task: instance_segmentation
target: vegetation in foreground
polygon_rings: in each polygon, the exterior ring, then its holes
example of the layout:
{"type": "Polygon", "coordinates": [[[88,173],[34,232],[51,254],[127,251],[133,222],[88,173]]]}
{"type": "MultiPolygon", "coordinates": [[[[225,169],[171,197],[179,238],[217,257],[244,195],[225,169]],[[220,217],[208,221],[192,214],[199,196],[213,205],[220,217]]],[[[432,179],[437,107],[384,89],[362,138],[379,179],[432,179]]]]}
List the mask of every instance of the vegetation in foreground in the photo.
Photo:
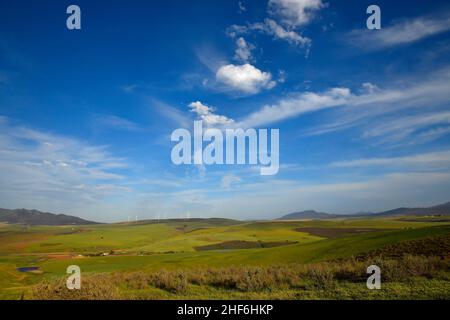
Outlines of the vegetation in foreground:
{"type": "Polygon", "coordinates": [[[346,259],[348,260],[302,265],[284,265],[268,267],[235,267],[172,271],[162,270],[154,273],[138,272],[103,274],[94,274],[83,278],[82,290],[67,290],[64,278],[39,284],[33,287],[29,297],[23,298],[60,300],[71,299],[79,300],[106,299],[306,299],[450,299],[450,260],[434,256],[430,257],[406,255],[396,259],[378,257],[368,260],[346,259]],[[383,276],[382,290],[371,290],[366,289],[366,267],[372,264],[380,266],[383,276]]]}

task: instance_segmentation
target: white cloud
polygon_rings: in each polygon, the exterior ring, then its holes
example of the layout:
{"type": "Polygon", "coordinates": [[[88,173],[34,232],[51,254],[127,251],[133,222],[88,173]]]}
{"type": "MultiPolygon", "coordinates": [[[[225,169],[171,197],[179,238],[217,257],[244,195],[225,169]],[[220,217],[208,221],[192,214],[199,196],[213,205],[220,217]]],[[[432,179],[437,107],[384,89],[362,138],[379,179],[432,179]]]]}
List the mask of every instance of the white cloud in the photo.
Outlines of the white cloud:
{"type": "Polygon", "coordinates": [[[338,106],[348,103],[353,96],[348,88],[334,88],[322,93],[315,93],[311,92],[301,93],[289,98],[283,99],[273,105],[267,105],[243,119],[239,124],[245,127],[256,127],[270,123],[272,123],[296,116],[305,113],[338,106]]]}
{"type": "Polygon", "coordinates": [[[280,25],[275,21],[271,19],[265,19],[264,22],[251,23],[245,26],[237,25],[232,25],[227,29],[227,33],[230,37],[234,38],[240,35],[247,34],[251,31],[255,31],[263,33],[273,37],[274,39],[278,40],[282,40],[286,41],[292,45],[300,47],[304,47],[308,49],[311,45],[311,39],[303,36],[299,33],[295,31],[286,29],[280,25]]]}
{"type": "Polygon", "coordinates": [[[191,112],[195,112],[197,115],[202,116],[210,114],[213,110],[212,110],[213,108],[205,105],[199,101],[197,101],[189,104],[190,109],[191,107],[191,112]]]}
{"type": "Polygon", "coordinates": [[[250,30],[249,26],[239,25],[233,24],[226,29],[226,34],[231,38],[235,38],[240,35],[248,34],[248,33],[250,30]]]}
{"type": "MultiPolygon", "coordinates": [[[[267,188],[267,181],[245,183],[238,175],[221,172],[214,184],[228,190],[212,188],[209,180],[184,180],[177,175],[166,181],[151,179],[145,183],[157,185],[154,192],[148,191],[129,192],[133,182],[118,172],[127,165],[126,161],[112,155],[105,147],[92,145],[78,140],[10,124],[7,118],[0,116],[0,197],[3,206],[35,208],[56,212],[72,213],[87,218],[102,220],[125,220],[129,211],[141,218],[151,218],[155,215],[174,217],[188,211],[204,216],[217,216],[235,218],[272,218],[287,212],[313,208],[317,210],[346,213],[363,210],[377,211],[400,206],[422,206],[447,201],[450,184],[450,174],[442,169],[448,171],[450,152],[440,152],[391,158],[374,158],[350,160],[346,163],[334,164],[336,168],[359,166],[396,166],[400,168],[407,165],[416,169],[426,169],[429,165],[444,172],[428,171],[422,172],[394,173],[370,178],[352,175],[350,179],[338,182],[328,181],[315,182],[270,180],[271,188],[267,188]],[[178,190],[189,181],[189,189],[178,190]],[[195,182],[202,188],[196,190],[195,182]]],[[[197,115],[211,115],[211,107],[196,101],[190,107],[197,115]]],[[[335,94],[346,96],[345,90],[340,89],[335,94]]]]}
{"type": "Polygon", "coordinates": [[[268,7],[268,12],[275,18],[271,19],[267,18],[262,22],[248,23],[245,25],[231,25],[227,30],[228,36],[235,38],[240,35],[248,34],[253,31],[259,32],[273,37],[274,39],[286,41],[292,45],[306,49],[306,57],[309,53],[311,45],[311,40],[298,32],[298,28],[311,22],[317,12],[326,6],[321,0],[269,0],[268,7]]]}
{"type": "Polygon", "coordinates": [[[305,25],[311,22],[317,12],[321,9],[325,7],[324,3],[320,0],[269,0],[269,12],[279,17],[283,23],[293,28],[305,25]]]}
{"type": "Polygon", "coordinates": [[[188,128],[192,125],[191,120],[185,113],[181,111],[177,108],[162,101],[156,99],[150,98],[149,102],[153,109],[165,118],[171,121],[184,128],[188,128]]]}
{"type": "Polygon", "coordinates": [[[246,7],[244,6],[243,2],[239,1],[238,2],[238,13],[242,13],[247,11],[246,7]]]}
{"type": "Polygon", "coordinates": [[[434,140],[450,134],[450,126],[445,126],[447,127],[443,127],[433,128],[417,134],[417,136],[414,142],[417,143],[422,143],[434,140]]]}
{"type": "Polygon", "coordinates": [[[236,65],[230,64],[220,67],[217,71],[216,76],[216,80],[230,88],[247,94],[255,94],[264,89],[272,89],[276,84],[276,82],[272,80],[272,76],[270,72],[263,72],[249,63],[242,65],[236,65]]]}
{"type": "Polygon", "coordinates": [[[236,41],[236,45],[237,47],[235,51],[235,59],[239,61],[244,63],[248,62],[252,60],[252,52],[251,52],[255,47],[251,44],[246,41],[243,37],[239,37],[236,41]]]}
{"type": "Polygon", "coordinates": [[[364,93],[354,96],[344,107],[335,110],[328,119],[324,117],[322,125],[305,132],[309,135],[323,134],[358,126],[363,128],[365,138],[383,138],[384,142],[397,142],[408,137],[408,143],[414,142],[409,136],[414,133],[423,135],[423,140],[435,138],[446,134],[448,125],[448,113],[445,108],[450,100],[450,92],[447,85],[450,80],[450,68],[446,67],[438,71],[427,74],[422,73],[415,77],[409,77],[405,79],[398,79],[393,83],[407,83],[407,85],[396,85],[384,84],[389,89],[379,89],[371,93],[364,93]],[[435,125],[443,125],[441,129],[436,128],[428,133],[419,131],[435,125]],[[406,111],[415,115],[405,115],[406,111]]]}
{"type": "Polygon", "coordinates": [[[124,159],[115,157],[103,146],[97,146],[88,144],[75,139],[65,137],[11,124],[5,120],[0,122],[0,199],[3,205],[12,208],[24,207],[59,212],[75,212],[79,210],[78,214],[85,215],[84,209],[90,206],[99,206],[105,198],[112,196],[120,196],[130,190],[125,183],[125,178],[120,172],[126,168],[127,164],[124,159]]]}
{"type": "Polygon", "coordinates": [[[436,112],[418,115],[402,117],[383,121],[381,124],[374,125],[370,128],[365,130],[364,137],[369,138],[384,136],[389,135],[393,136],[398,140],[406,137],[419,130],[429,127],[429,126],[440,125],[445,126],[421,133],[425,136],[437,136],[448,133],[448,129],[450,128],[450,112],[446,111],[442,111],[440,112],[436,112]]]}
{"type": "Polygon", "coordinates": [[[369,82],[365,82],[367,83],[363,83],[362,86],[363,90],[367,93],[374,93],[380,90],[379,89],[376,85],[375,85],[369,82]]]}
{"type": "Polygon", "coordinates": [[[425,169],[448,167],[450,166],[450,151],[442,151],[440,152],[435,152],[398,157],[382,158],[369,158],[335,162],[331,163],[330,167],[344,168],[351,167],[359,167],[382,166],[391,168],[398,167],[421,167],[425,169]]]}
{"type": "MultiPolygon", "coordinates": [[[[450,79],[450,68],[443,68],[442,70],[427,75],[421,74],[417,79],[411,78],[407,79],[408,86],[393,86],[389,89],[382,89],[371,87],[360,94],[352,93],[349,88],[335,88],[319,93],[311,92],[297,93],[288,98],[284,98],[273,104],[264,106],[238,121],[237,125],[248,127],[256,127],[296,117],[302,114],[330,108],[337,111],[332,113],[331,121],[327,124],[322,125],[307,132],[308,135],[316,135],[348,128],[356,125],[367,124],[368,119],[372,121],[370,125],[373,129],[367,129],[374,131],[366,134],[368,136],[376,134],[376,128],[374,119],[406,110],[421,109],[417,111],[424,112],[424,108],[440,107],[444,104],[447,105],[450,98],[450,92],[447,87],[450,79]]],[[[447,120],[440,115],[430,116],[431,117],[422,114],[410,120],[411,125],[436,122],[446,123],[447,120]]],[[[396,128],[387,124],[385,132],[391,130],[387,127],[396,128]]],[[[383,132],[384,127],[380,128],[379,132],[383,132]]],[[[326,123],[327,119],[325,117],[322,122],[326,123]]],[[[402,124],[398,126],[407,126],[402,124]]]]}
{"type": "Polygon", "coordinates": [[[221,188],[225,189],[229,189],[231,188],[233,184],[238,183],[242,181],[241,178],[232,174],[229,174],[222,177],[221,186],[221,188]]]}
{"type": "Polygon", "coordinates": [[[136,123],[126,119],[113,115],[95,115],[93,121],[94,119],[94,123],[95,127],[100,126],[104,128],[131,131],[142,131],[143,129],[141,126],[136,123]]]}
{"type": "Polygon", "coordinates": [[[311,45],[311,41],[309,38],[305,37],[294,31],[290,30],[286,30],[275,21],[271,19],[265,19],[264,23],[261,27],[261,30],[270,35],[271,35],[276,39],[284,40],[294,45],[304,47],[308,47],[311,45]]]}
{"type": "Polygon", "coordinates": [[[450,30],[450,18],[448,12],[445,17],[421,17],[396,23],[390,26],[385,27],[383,26],[381,30],[371,31],[373,30],[354,30],[348,34],[348,41],[352,44],[359,46],[367,50],[375,50],[412,43],[437,34],[450,30]]]}
{"type": "Polygon", "coordinates": [[[121,88],[124,92],[129,93],[134,93],[136,89],[138,89],[140,86],[137,84],[131,84],[127,85],[121,86],[121,88]]]}
{"type": "Polygon", "coordinates": [[[189,111],[196,113],[198,116],[207,126],[222,125],[230,124],[234,122],[233,120],[225,116],[215,114],[215,109],[200,102],[201,101],[197,101],[189,104],[189,106],[191,110],[189,111]]]}

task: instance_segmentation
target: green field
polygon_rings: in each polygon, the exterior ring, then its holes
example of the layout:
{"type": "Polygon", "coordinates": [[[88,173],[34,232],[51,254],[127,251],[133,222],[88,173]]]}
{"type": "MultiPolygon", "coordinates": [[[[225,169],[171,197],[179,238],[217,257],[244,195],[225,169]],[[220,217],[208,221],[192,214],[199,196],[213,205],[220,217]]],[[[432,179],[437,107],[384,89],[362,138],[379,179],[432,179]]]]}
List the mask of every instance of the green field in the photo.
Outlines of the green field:
{"type": "MultiPolygon", "coordinates": [[[[155,221],[121,224],[50,227],[40,226],[0,225],[0,299],[33,298],[33,288],[43,283],[56,283],[66,276],[66,268],[70,265],[79,265],[86,280],[103,277],[126,277],[135,274],[151,275],[155,273],[168,272],[170,277],[181,271],[189,275],[207,270],[216,270],[237,268],[261,268],[254,272],[268,272],[275,266],[300,269],[304,266],[321,266],[325,263],[334,263],[393,245],[424,239],[450,236],[450,222],[438,222],[428,219],[416,219],[412,221],[400,218],[392,219],[346,219],[299,221],[274,221],[244,222],[222,219],[203,219],[155,221]],[[28,266],[40,267],[38,272],[20,272],[15,269],[28,266]]],[[[120,298],[160,298],[164,299],[191,298],[282,298],[290,299],[303,298],[365,298],[368,291],[364,281],[343,281],[329,293],[299,285],[265,290],[264,286],[244,289],[226,288],[209,284],[196,285],[194,281],[183,285],[183,290],[164,290],[165,286],[153,285],[151,281],[137,288],[127,286],[125,281],[115,283],[114,288],[123,294],[120,298]]],[[[407,282],[390,281],[379,292],[371,292],[368,298],[408,298],[405,292],[412,292],[411,284],[418,290],[412,298],[447,298],[450,293],[450,275],[444,266],[439,272],[439,277],[428,280],[420,276],[410,278],[407,282]],[[427,283],[435,286],[428,290],[427,283]]],[[[448,261],[447,247],[438,249],[444,254],[440,258],[448,261]]],[[[361,266],[363,275],[366,270],[361,266]]],[[[247,270],[239,269],[239,273],[247,270]]]]}

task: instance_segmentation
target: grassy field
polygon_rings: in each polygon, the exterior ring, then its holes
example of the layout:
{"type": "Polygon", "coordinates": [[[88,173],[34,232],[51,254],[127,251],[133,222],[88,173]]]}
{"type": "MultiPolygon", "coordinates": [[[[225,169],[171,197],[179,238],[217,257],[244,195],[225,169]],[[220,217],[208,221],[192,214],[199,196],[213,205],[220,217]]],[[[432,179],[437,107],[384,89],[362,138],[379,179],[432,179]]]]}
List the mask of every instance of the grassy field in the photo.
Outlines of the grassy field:
{"type": "MultiPolygon", "coordinates": [[[[419,217],[413,220],[401,218],[393,219],[338,219],[332,220],[244,222],[222,219],[203,219],[152,221],[122,224],[50,227],[38,226],[0,225],[0,299],[45,298],[34,293],[37,285],[43,293],[42,285],[50,291],[57,285],[62,285],[67,266],[74,264],[81,267],[84,285],[88,286],[95,279],[104,279],[105,292],[119,292],[114,296],[97,296],[105,298],[155,298],[160,299],[201,298],[281,298],[285,299],[318,298],[408,298],[408,291],[411,298],[447,298],[450,291],[450,273],[446,262],[448,258],[447,242],[428,240],[422,244],[412,245],[420,239],[446,239],[450,234],[450,221],[439,221],[419,217]],[[438,248],[419,252],[417,256],[442,254],[440,259],[444,261],[430,279],[423,279],[429,273],[419,272],[406,277],[394,277],[381,291],[368,293],[364,278],[346,279],[337,286],[333,284],[333,290],[320,291],[315,285],[308,285],[316,280],[302,268],[324,269],[325,263],[333,280],[337,276],[328,269],[336,270],[336,261],[343,261],[372,252],[380,252],[392,245],[404,245],[400,248],[421,248],[431,245],[438,248]],[[227,287],[213,284],[219,282],[211,280],[205,284],[193,279],[195,274],[207,273],[206,279],[218,274],[213,271],[219,269],[225,274],[234,268],[254,281],[262,271],[267,277],[281,268],[288,268],[287,274],[294,274],[305,280],[306,284],[278,284],[277,280],[266,286],[247,286],[245,290],[235,286],[227,287]],[[182,280],[183,290],[170,290],[171,286],[158,285],[162,280],[177,283],[182,280]],[[138,277],[145,285],[127,286],[128,277],[138,277]],[[20,272],[15,269],[27,266],[40,267],[36,273],[20,272]],[[113,283],[114,290],[108,287],[113,283]]],[[[416,257],[413,264],[428,264],[427,260],[416,257]]],[[[388,257],[395,263],[404,258],[400,254],[395,257],[388,257]]],[[[365,273],[364,264],[358,264],[359,272],[365,273]]],[[[418,249],[414,249],[409,255],[414,256],[418,249]]],[[[103,287],[97,283],[92,287],[103,287]]]]}

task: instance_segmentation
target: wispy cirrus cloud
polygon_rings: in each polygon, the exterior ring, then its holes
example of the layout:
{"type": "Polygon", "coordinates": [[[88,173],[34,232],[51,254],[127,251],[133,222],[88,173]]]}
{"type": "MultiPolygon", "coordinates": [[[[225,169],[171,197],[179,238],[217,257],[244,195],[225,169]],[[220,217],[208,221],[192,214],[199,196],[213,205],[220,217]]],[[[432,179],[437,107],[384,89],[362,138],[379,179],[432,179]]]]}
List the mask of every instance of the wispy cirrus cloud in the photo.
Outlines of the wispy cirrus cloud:
{"type": "Polygon", "coordinates": [[[433,138],[437,138],[440,136],[448,133],[450,129],[450,112],[446,111],[438,111],[434,112],[411,116],[405,116],[400,118],[388,119],[365,130],[364,137],[369,138],[388,136],[390,136],[392,141],[401,140],[410,136],[415,133],[419,133],[419,138],[425,140],[433,138]]]}
{"type": "Polygon", "coordinates": [[[347,34],[346,39],[348,42],[361,48],[364,50],[378,50],[391,47],[413,43],[421,40],[450,30],[450,12],[446,12],[445,14],[434,16],[419,17],[414,19],[400,21],[388,26],[384,26],[379,30],[369,30],[365,29],[359,30],[354,30],[347,34]]]}
{"type": "Polygon", "coordinates": [[[235,38],[239,36],[248,34],[252,32],[258,32],[273,37],[274,40],[280,40],[285,41],[292,45],[309,49],[311,43],[311,39],[302,35],[298,32],[293,30],[289,30],[278,24],[275,20],[268,18],[261,22],[250,23],[246,25],[232,25],[227,28],[227,33],[231,38],[235,38]]]}
{"type": "Polygon", "coordinates": [[[190,117],[186,113],[179,109],[169,104],[157,99],[149,98],[148,102],[152,109],[160,115],[171,122],[176,124],[184,128],[189,127],[192,125],[190,117]]]}
{"type": "Polygon", "coordinates": [[[238,1],[238,13],[241,13],[239,14],[246,12],[247,10],[247,9],[242,1],[238,1]]]}
{"type": "Polygon", "coordinates": [[[117,130],[132,131],[137,132],[145,130],[142,126],[132,121],[113,115],[97,114],[93,116],[93,121],[96,127],[101,127],[105,129],[117,130]]]}
{"type": "Polygon", "coordinates": [[[125,183],[126,177],[120,172],[126,169],[128,165],[126,160],[112,155],[106,146],[96,146],[71,138],[41,131],[14,124],[4,116],[0,122],[0,198],[3,206],[12,207],[25,207],[40,208],[59,211],[64,209],[70,212],[94,204],[99,205],[102,199],[114,195],[119,195],[130,191],[125,183]]]}
{"type": "Polygon", "coordinates": [[[415,134],[416,138],[421,135],[424,141],[439,137],[448,133],[448,103],[450,99],[450,93],[448,89],[448,81],[450,81],[450,68],[446,67],[440,70],[405,79],[398,84],[385,83],[385,88],[378,88],[374,91],[355,95],[339,108],[335,108],[332,112],[324,117],[321,125],[305,130],[305,135],[320,135],[356,127],[362,127],[362,138],[376,138],[381,142],[398,142],[408,138],[408,144],[418,140],[411,139],[411,135],[415,134]]]}
{"type": "Polygon", "coordinates": [[[252,113],[240,120],[238,124],[244,127],[257,127],[281,121],[298,116],[302,114],[343,105],[349,102],[352,97],[351,91],[347,88],[333,88],[321,93],[308,92],[295,94],[292,97],[283,99],[272,105],[267,105],[252,113]]]}
{"type": "Polygon", "coordinates": [[[391,169],[400,167],[403,168],[421,168],[425,170],[440,168],[450,168],[450,150],[426,153],[416,154],[398,157],[369,158],[355,159],[351,160],[334,162],[328,165],[331,167],[340,168],[367,167],[386,167],[391,169]]]}
{"type": "Polygon", "coordinates": [[[267,11],[271,18],[266,18],[261,22],[247,23],[243,25],[234,24],[227,28],[227,34],[232,38],[256,32],[271,36],[273,39],[285,41],[292,45],[306,50],[306,56],[308,56],[311,45],[311,39],[302,35],[300,29],[311,23],[319,11],[328,6],[321,0],[269,0],[267,11]]]}
{"type": "MultiPolygon", "coordinates": [[[[320,135],[357,126],[364,126],[369,120],[372,124],[364,130],[363,138],[375,137],[385,135],[403,133],[404,137],[418,128],[424,129],[435,124],[448,125],[447,111],[441,111],[450,102],[450,93],[448,89],[448,82],[450,78],[450,68],[442,68],[444,69],[414,78],[408,78],[407,84],[385,84],[385,88],[379,88],[374,85],[363,84],[363,92],[353,92],[348,88],[334,88],[321,92],[306,92],[294,93],[289,97],[281,99],[273,104],[264,106],[236,121],[238,126],[249,127],[259,127],[299,117],[304,114],[327,110],[331,110],[322,119],[322,124],[304,130],[306,135],[320,135]],[[403,115],[404,110],[415,111],[416,115],[410,117],[403,115]],[[391,119],[385,119],[388,115],[391,119]]],[[[446,132],[441,130],[440,133],[444,134],[446,132]]],[[[440,132],[436,131],[435,136],[440,132]]]]}

